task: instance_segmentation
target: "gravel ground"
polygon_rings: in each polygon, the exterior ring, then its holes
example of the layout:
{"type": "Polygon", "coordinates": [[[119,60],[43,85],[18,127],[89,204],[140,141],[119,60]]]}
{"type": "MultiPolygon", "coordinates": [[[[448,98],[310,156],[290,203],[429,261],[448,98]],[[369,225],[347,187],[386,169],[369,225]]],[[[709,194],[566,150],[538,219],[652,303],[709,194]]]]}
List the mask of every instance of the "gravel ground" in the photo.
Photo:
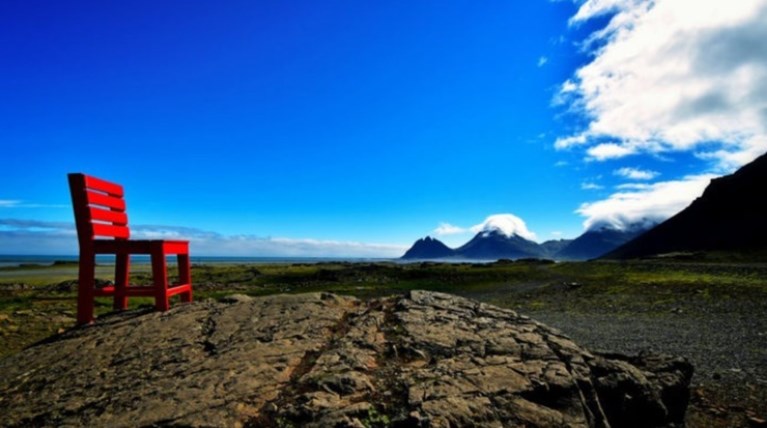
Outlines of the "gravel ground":
{"type": "Polygon", "coordinates": [[[606,350],[627,353],[635,353],[646,350],[684,356],[694,364],[696,371],[693,380],[693,384],[705,384],[715,380],[725,380],[738,382],[747,381],[767,386],[767,317],[753,317],[743,314],[724,314],[718,317],[704,317],[673,314],[666,318],[639,314],[632,316],[619,316],[604,314],[573,314],[544,312],[527,312],[531,317],[561,330],[583,345],[595,350],[606,350]]]}
{"type": "MultiPolygon", "coordinates": [[[[591,349],[632,354],[648,350],[686,357],[694,364],[696,371],[693,380],[692,399],[687,419],[690,427],[767,427],[767,264],[637,262],[632,264],[586,263],[555,270],[548,265],[532,266],[530,271],[523,270],[491,286],[461,288],[473,280],[494,281],[501,273],[486,272],[486,276],[475,278],[473,267],[428,268],[423,272],[409,270],[401,272],[379,266],[375,269],[365,266],[350,267],[344,280],[371,281],[386,294],[402,291],[387,288],[386,284],[427,278],[416,274],[436,275],[433,280],[455,285],[446,291],[516,310],[562,331],[579,343],[591,349]],[[691,284],[690,277],[699,278],[691,284]]],[[[10,340],[16,349],[31,342],[20,339],[24,335],[38,339],[53,333],[58,326],[48,321],[50,314],[72,316],[62,309],[72,306],[58,294],[46,299],[24,300],[32,292],[14,279],[2,292],[8,307],[6,313],[0,313],[0,352],[10,340]],[[30,334],[30,326],[39,328],[30,334]]],[[[255,285],[237,282],[242,272],[228,268],[212,270],[195,285],[201,290],[248,290],[255,285]]],[[[304,272],[306,283],[315,288],[338,285],[339,278],[320,278],[304,272]]],[[[293,272],[280,270],[272,272],[279,280],[290,277],[282,291],[297,286],[293,272]]],[[[204,277],[207,271],[197,266],[199,276],[204,277]]]]}
{"type": "Polygon", "coordinates": [[[688,413],[688,425],[694,427],[723,426],[743,426],[754,427],[767,426],[763,421],[767,418],[767,301],[730,301],[716,303],[710,308],[681,308],[664,316],[656,314],[613,314],[596,311],[589,313],[567,313],[551,311],[525,311],[533,318],[563,331],[577,342],[591,349],[633,354],[647,350],[686,357],[694,364],[695,372],[692,382],[692,404],[688,413]]]}
{"type": "MultiPolygon", "coordinates": [[[[557,283],[550,280],[521,283],[500,284],[489,292],[464,294],[467,296],[514,309],[543,323],[559,329],[583,346],[596,351],[636,354],[643,351],[659,352],[687,358],[694,365],[695,371],[691,387],[692,392],[687,421],[689,427],[767,427],[767,293],[764,287],[743,286],[725,287],[700,286],[686,287],[638,284],[638,288],[617,290],[598,284],[579,284],[574,287],[567,285],[570,279],[562,277],[557,283]]],[[[699,270],[745,269],[750,266],[718,266],[702,265],[693,267],[699,270]]],[[[767,280],[767,271],[760,264],[754,276],[767,280]]]]}

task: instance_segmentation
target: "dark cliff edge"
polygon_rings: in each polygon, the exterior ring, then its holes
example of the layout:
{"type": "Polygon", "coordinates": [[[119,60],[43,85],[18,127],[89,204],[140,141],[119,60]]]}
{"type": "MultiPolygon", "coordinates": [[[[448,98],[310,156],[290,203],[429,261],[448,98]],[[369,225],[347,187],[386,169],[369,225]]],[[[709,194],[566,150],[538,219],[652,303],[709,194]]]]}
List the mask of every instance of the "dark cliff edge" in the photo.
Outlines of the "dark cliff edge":
{"type": "Polygon", "coordinates": [[[689,206],[674,216],[644,234],[603,256],[606,259],[628,259],[654,256],[671,253],[708,252],[756,253],[763,254],[767,251],[767,206],[764,202],[764,190],[767,185],[767,155],[763,155],[733,174],[712,180],[702,195],[689,206]]]}

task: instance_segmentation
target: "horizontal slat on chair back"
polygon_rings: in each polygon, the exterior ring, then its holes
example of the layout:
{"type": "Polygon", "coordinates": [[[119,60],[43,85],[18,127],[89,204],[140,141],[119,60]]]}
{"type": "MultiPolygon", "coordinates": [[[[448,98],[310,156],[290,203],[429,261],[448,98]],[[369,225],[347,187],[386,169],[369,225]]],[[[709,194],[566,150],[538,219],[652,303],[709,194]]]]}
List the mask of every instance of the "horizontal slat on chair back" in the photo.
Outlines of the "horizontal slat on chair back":
{"type": "Polygon", "coordinates": [[[115,211],[110,211],[101,209],[94,207],[90,207],[90,216],[92,221],[97,221],[102,222],[111,223],[117,226],[127,226],[127,216],[125,212],[115,211]]]}
{"type": "Polygon", "coordinates": [[[98,191],[121,199],[124,195],[122,186],[94,177],[88,176],[84,176],[85,180],[85,187],[86,189],[98,191]]]}
{"type": "Polygon", "coordinates": [[[101,206],[109,208],[117,211],[124,212],[126,207],[125,201],[121,198],[107,195],[90,191],[86,191],[86,196],[88,205],[93,206],[101,206]]]}
{"type": "Polygon", "coordinates": [[[70,174],[69,179],[79,239],[82,245],[88,243],[97,237],[103,237],[119,239],[128,239],[130,235],[122,186],[98,178],[80,174],[70,174]]]}
{"type": "Polygon", "coordinates": [[[106,224],[96,223],[92,224],[94,238],[96,236],[108,237],[112,237],[120,239],[126,239],[130,237],[130,232],[128,227],[124,226],[114,226],[106,224]]]}

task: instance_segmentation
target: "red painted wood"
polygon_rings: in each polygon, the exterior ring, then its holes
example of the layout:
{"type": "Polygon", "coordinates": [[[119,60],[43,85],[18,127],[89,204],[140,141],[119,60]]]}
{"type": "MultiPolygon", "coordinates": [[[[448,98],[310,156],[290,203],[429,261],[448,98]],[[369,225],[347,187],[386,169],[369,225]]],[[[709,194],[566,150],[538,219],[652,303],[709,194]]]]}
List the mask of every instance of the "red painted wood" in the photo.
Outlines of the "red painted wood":
{"type": "Polygon", "coordinates": [[[113,310],[126,310],[128,307],[128,296],[127,291],[129,284],[130,255],[125,252],[116,253],[115,268],[115,287],[113,305],[113,310]]]}
{"type": "Polygon", "coordinates": [[[115,183],[109,182],[105,180],[90,176],[84,176],[85,183],[85,187],[89,189],[99,191],[115,197],[121,198],[124,196],[123,187],[115,183]]]}
{"type": "MultiPolygon", "coordinates": [[[[156,289],[153,285],[147,286],[139,286],[133,285],[127,288],[126,295],[129,296],[155,297],[157,293],[156,289]]],[[[182,294],[182,302],[185,293],[190,293],[192,289],[190,284],[179,284],[169,288],[167,292],[169,297],[179,294],[182,294]]],[[[94,292],[98,296],[112,296],[112,292],[116,292],[116,287],[104,287],[103,289],[99,289],[94,292]],[[100,290],[108,290],[105,294],[100,290]]]]}
{"type": "Polygon", "coordinates": [[[94,223],[92,224],[93,232],[93,236],[112,237],[122,239],[126,239],[130,237],[130,229],[125,226],[113,226],[105,224],[94,223]]]}
{"type": "Polygon", "coordinates": [[[100,209],[101,208],[90,208],[89,211],[90,217],[92,221],[99,221],[111,223],[115,225],[123,226],[127,226],[127,214],[123,212],[100,209]]]}
{"type": "Polygon", "coordinates": [[[116,287],[114,286],[105,286],[105,287],[94,289],[93,294],[94,296],[99,297],[106,297],[113,296],[116,291],[116,287]]]}
{"type": "Polygon", "coordinates": [[[184,241],[163,241],[164,252],[171,254],[188,254],[188,242],[184,241]]]}
{"type": "MultiPolygon", "coordinates": [[[[92,228],[87,210],[87,201],[85,183],[85,176],[82,174],[69,174],[68,179],[78,235],[78,239],[81,251],[81,259],[83,251],[89,248],[88,244],[92,237],[92,228]]],[[[81,262],[80,267],[82,271],[83,266],[81,262]]]]}
{"type": "Polygon", "coordinates": [[[156,293],[155,298],[155,308],[161,311],[165,311],[169,309],[169,297],[167,292],[168,286],[166,259],[161,247],[154,252],[153,251],[151,259],[153,276],[153,284],[156,293]]]}
{"type": "Polygon", "coordinates": [[[185,252],[177,255],[179,275],[180,286],[187,287],[189,290],[180,295],[182,302],[192,302],[191,274],[191,265],[190,258],[188,252],[185,252]]]}
{"type": "Polygon", "coordinates": [[[123,199],[116,197],[104,194],[91,191],[87,191],[86,194],[87,200],[89,205],[94,205],[106,207],[119,211],[125,211],[126,205],[123,199]]]}
{"type": "Polygon", "coordinates": [[[189,253],[189,243],[186,241],[141,240],[122,241],[102,239],[97,239],[92,241],[95,250],[97,254],[114,254],[120,250],[133,254],[150,254],[158,248],[162,248],[162,251],[168,255],[189,253]]]}
{"type": "Polygon", "coordinates": [[[129,296],[150,296],[155,298],[155,305],[158,310],[169,310],[169,297],[179,294],[182,302],[192,302],[191,266],[188,241],[140,240],[131,240],[122,186],[99,178],[77,173],[68,175],[80,251],[77,324],[93,323],[94,296],[113,296],[114,300],[113,306],[116,310],[127,309],[129,296]],[[130,254],[150,254],[153,273],[153,284],[141,286],[130,285],[130,254]],[[101,288],[95,288],[95,254],[115,254],[115,285],[101,288]],[[179,272],[179,284],[169,285],[166,259],[168,255],[176,255],[179,272]],[[94,239],[97,237],[108,237],[114,239],[94,239]]]}
{"type": "Polygon", "coordinates": [[[79,325],[91,323],[93,320],[95,289],[95,254],[81,249],[80,254],[78,289],[77,322],[79,325]]]}

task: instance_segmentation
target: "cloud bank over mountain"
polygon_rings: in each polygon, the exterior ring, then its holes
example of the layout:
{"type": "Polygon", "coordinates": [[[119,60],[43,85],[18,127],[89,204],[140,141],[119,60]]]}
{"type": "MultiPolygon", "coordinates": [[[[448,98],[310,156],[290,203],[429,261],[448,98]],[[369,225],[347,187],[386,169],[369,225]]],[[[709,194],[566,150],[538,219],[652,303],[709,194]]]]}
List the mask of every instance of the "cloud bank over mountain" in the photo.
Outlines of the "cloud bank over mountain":
{"type": "Polygon", "coordinates": [[[515,235],[532,241],[536,241],[536,234],[530,231],[524,221],[516,215],[509,213],[502,213],[488,216],[482,223],[466,228],[443,222],[433,231],[436,235],[441,236],[461,234],[488,232],[496,231],[508,237],[515,235]]]}
{"type": "Polygon", "coordinates": [[[687,154],[707,163],[707,167],[659,182],[652,182],[660,173],[640,166],[615,169],[614,176],[645,182],[618,184],[618,191],[601,200],[583,203],[575,212],[585,217],[584,227],[588,230],[606,226],[622,230],[638,222],[664,220],[684,208],[701,194],[711,178],[731,172],[767,151],[767,42],[767,0],[745,0],[734,2],[711,0],[586,0],[569,22],[573,28],[606,16],[607,24],[582,41],[581,47],[594,58],[562,84],[553,102],[583,118],[585,126],[556,140],[555,149],[582,152],[586,162],[606,162],[626,158],[641,159],[641,155],[650,155],[658,159],[677,154],[687,154]]]}
{"type": "Polygon", "coordinates": [[[536,240],[536,236],[533,232],[529,231],[524,221],[520,218],[512,214],[498,214],[489,216],[481,223],[472,227],[471,231],[476,233],[485,232],[491,232],[496,231],[508,237],[516,235],[532,241],[536,240]]]}
{"type": "Polygon", "coordinates": [[[619,191],[600,201],[584,203],[575,211],[586,218],[583,224],[586,230],[592,230],[605,227],[610,229],[625,230],[651,223],[658,223],[672,216],[686,207],[695,198],[701,195],[703,191],[709,183],[717,175],[709,174],[694,176],[689,176],[679,180],[661,182],[650,184],[631,190],[619,191]]]}

